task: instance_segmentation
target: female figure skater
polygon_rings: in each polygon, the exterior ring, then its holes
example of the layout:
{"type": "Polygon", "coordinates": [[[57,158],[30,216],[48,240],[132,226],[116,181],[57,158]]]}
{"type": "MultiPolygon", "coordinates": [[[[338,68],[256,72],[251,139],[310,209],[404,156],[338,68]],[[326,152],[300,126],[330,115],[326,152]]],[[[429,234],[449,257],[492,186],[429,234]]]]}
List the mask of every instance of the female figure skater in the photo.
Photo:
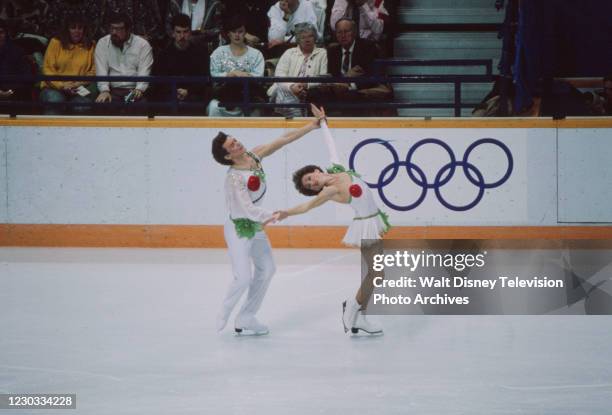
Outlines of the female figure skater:
{"type": "MultiPolygon", "coordinates": [[[[354,171],[348,170],[340,164],[333,139],[326,123],[324,110],[311,105],[312,112],[321,122],[321,129],[330,154],[331,166],[325,173],[320,167],[313,165],[308,165],[294,172],[293,180],[296,188],[301,194],[315,198],[289,209],[275,212],[274,220],[282,220],[289,216],[302,214],[328,201],[333,201],[338,203],[349,204],[353,209],[355,215],[342,242],[347,245],[362,248],[365,259],[371,259],[373,254],[382,250],[381,237],[390,227],[386,214],[379,209],[367,184],[354,171]]],[[[351,331],[355,335],[361,330],[369,334],[378,335],[383,333],[382,329],[366,319],[365,310],[374,287],[372,281],[375,276],[370,263],[368,266],[368,272],[355,296],[343,302],[343,323],[345,332],[351,331]]]]}
{"type": "Polygon", "coordinates": [[[233,309],[248,287],[247,297],[235,320],[235,331],[242,334],[257,335],[269,334],[267,326],[259,322],[255,316],[261,305],[271,278],[275,271],[275,266],[269,241],[262,227],[273,219],[273,212],[259,206],[266,192],[266,176],[262,167],[261,160],[288,144],[300,138],[312,130],[319,128],[320,119],[315,119],[301,128],[289,132],[269,143],[258,146],[249,151],[234,137],[220,131],[212,142],[212,155],[218,163],[229,166],[225,181],[225,194],[228,213],[224,229],[224,235],[227,244],[233,272],[233,277],[217,318],[217,331],[223,330],[233,309]]]}

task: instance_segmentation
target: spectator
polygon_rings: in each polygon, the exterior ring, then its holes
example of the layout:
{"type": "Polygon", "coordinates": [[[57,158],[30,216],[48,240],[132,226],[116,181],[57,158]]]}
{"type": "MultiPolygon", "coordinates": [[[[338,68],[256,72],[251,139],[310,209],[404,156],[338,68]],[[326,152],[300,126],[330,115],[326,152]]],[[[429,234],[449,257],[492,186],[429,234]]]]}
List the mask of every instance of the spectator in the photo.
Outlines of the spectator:
{"type": "Polygon", "coordinates": [[[609,75],[604,78],[603,83],[604,87],[603,96],[604,100],[603,109],[604,109],[603,114],[606,115],[612,115],[612,75],[609,75]]]}
{"type": "Polygon", "coordinates": [[[111,23],[110,20],[114,14],[126,14],[134,24],[131,32],[142,37],[149,42],[158,42],[165,37],[165,33],[161,17],[158,6],[157,0],[105,0],[106,5],[103,11],[102,22],[107,25],[111,23]]]}
{"type": "Polygon", "coordinates": [[[270,20],[267,14],[270,2],[267,0],[227,0],[225,3],[225,16],[233,16],[242,15],[245,19],[245,30],[246,28],[245,40],[247,44],[252,47],[258,47],[266,41],[270,20]]]}
{"type": "MultiPolygon", "coordinates": [[[[275,77],[309,77],[322,76],[327,73],[327,54],[325,49],[314,47],[317,34],[316,28],[311,23],[302,23],[295,26],[295,32],[298,46],[287,50],[281,57],[276,68],[275,77]]],[[[267,91],[273,102],[280,103],[294,103],[307,102],[309,90],[319,85],[297,82],[277,82],[267,91]]],[[[277,108],[275,111],[287,117],[304,116],[304,111],[300,108],[277,108]]]]}
{"type": "Polygon", "coordinates": [[[359,38],[376,42],[381,40],[385,24],[384,21],[389,15],[384,6],[384,1],[378,0],[335,0],[331,13],[330,24],[333,29],[340,18],[348,18],[356,22],[359,29],[359,38]]]}
{"type": "MultiPolygon", "coordinates": [[[[327,48],[329,73],[333,76],[357,77],[374,75],[373,66],[374,62],[377,57],[377,48],[375,44],[357,37],[356,22],[346,18],[341,18],[335,24],[335,34],[338,45],[327,48]]],[[[368,103],[379,101],[387,101],[392,99],[392,90],[388,85],[372,83],[342,83],[330,85],[333,101],[357,102],[368,103]]],[[[360,116],[365,115],[383,115],[370,109],[343,110],[342,115],[360,116]]]]}
{"type": "MultiPolygon", "coordinates": [[[[66,75],[95,76],[94,55],[94,44],[89,33],[89,29],[82,16],[76,15],[68,18],[58,36],[51,39],[44,58],[43,75],[66,75]]],[[[49,81],[41,83],[42,91],[39,99],[44,103],[55,103],[72,102],[91,103],[96,94],[95,83],[84,81],[49,81]]],[[[66,110],[60,106],[49,106],[44,109],[45,114],[60,114],[66,110]]],[[[76,106],[71,108],[76,112],[81,112],[89,108],[86,106],[76,106]]]]}
{"type": "MultiPolygon", "coordinates": [[[[0,19],[0,76],[15,76],[31,74],[27,64],[22,50],[13,44],[10,38],[7,22],[0,19]]],[[[0,80],[0,111],[5,113],[9,110],[11,101],[20,101],[27,98],[28,86],[23,83],[0,80]]]]}
{"type": "Polygon", "coordinates": [[[56,0],[49,3],[49,8],[45,20],[45,36],[49,39],[58,35],[64,24],[68,19],[72,19],[78,17],[82,19],[86,17],[90,28],[90,33],[93,39],[98,39],[104,35],[104,29],[101,23],[102,10],[101,3],[97,0],[56,0]]]}
{"type": "Polygon", "coordinates": [[[190,17],[191,21],[191,28],[194,36],[202,36],[208,42],[216,46],[218,42],[221,29],[221,23],[222,3],[218,0],[171,0],[168,8],[169,12],[166,18],[166,28],[169,34],[172,30],[171,23],[173,17],[179,14],[184,14],[190,17]]]}
{"type": "MultiPolygon", "coordinates": [[[[219,46],[212,54],[210,71],[212,76],[219,77],[262,77],[264,72],[264,58],[260,51],[245,44],[246,31],[244,18],[240,16],[234,16],[226,22],[224,29],[230,40],[230,45],[219,46]]],[[[224,102],[236,102],[242,100],[242,83],[227,83],[216,88],[216,99],[211,100],[208,109],[209,116],[239,116],[243,115],[241,108],[229,108],[223,105],[224,102]]],[[[262,89],[258,84],[251,83],[251,99],[256,98],[258,91],[262,89]]]]}
{"type": "MultiPolygon", "coordinates": [[[[209,54],[198,44],[194,43],[191,34],[191,20],[188,15],[178,14],[172,18],[173,31],[172,35],[173,41],[170,45],[161,52],[156,64],[156,73],[162,76],[209,76],[209,54]]],[[[204,102],[206,94],[206,85],[203,83],[177,82],[176,99],[181,102],[204,102]]],[[[163,94],[163,99],[174,100],[171,95],[172,91],[169,85],[165,84],[160,89],[163,94]]]]}
{"type": "MultiPolygon", "coordinates": [[[[132,23],[130,17],[120,13],[109,16],[109,30],[110,34],[100,39],[95,49],[96,76],[149,76],[153,62],[152,50],[148,42],[141,37],[131,33],[132,23]]],[[[143,99],[149,84],[145,82],[123,81],[114,82],[98,82],[99,95],[95,101],[101,103],[110,102],[114,100],[122,100],[130,95],[135,102],[143,99]]]]}
{"type": "Polygon", "coordinates": [[[274,56],[279,56],[295,44],[296,39],[295,26],[301,23],[310,23],[315,29],[316,40],[322,38],[322,34],[319,33],[317,28],[317,17],[312,3],[308,0],[280,0],[270,8],[268,14],[270,21],[270,27],[268,33],[268,48],[274,50],[270,52],[274,56]]]}

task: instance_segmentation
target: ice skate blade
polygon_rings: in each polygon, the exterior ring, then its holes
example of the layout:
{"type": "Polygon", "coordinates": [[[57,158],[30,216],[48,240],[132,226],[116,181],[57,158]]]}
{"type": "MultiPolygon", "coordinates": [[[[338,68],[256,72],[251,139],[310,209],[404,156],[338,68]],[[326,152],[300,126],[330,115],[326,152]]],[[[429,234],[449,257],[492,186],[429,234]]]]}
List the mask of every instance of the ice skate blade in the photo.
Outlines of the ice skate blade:
{"type": "Polygon", "coordinates": [[[262,336],[267,335],[269,334],[269,330],[263,331],[257,331],[251,330],[247,328],[235,328],[235,335],[238,336],[262,336]]]}
{"type": "Polygon", "coordinates": [[[344,316],[346,309],[346,302],[345,300],[342,304],[342,322],[344,330],[344,331],[346,334],[349,330],[347,326],[345,325],[344,320],[344,316]]]}
{"type": "Polygon", "coordinates": [[[362,328],[352,327],[351,330],[352,335],[358,335],[360,331],[370,336],[380,336],[384,335],[384,331],[383,330],[375,331],[370,332],[362,328]]]}

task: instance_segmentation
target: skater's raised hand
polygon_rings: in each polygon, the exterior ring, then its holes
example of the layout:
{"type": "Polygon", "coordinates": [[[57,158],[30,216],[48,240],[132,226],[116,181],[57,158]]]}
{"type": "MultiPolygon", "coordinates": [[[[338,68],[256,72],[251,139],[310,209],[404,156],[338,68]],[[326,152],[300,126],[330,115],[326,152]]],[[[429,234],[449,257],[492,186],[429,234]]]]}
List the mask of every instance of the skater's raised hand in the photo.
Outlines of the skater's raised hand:
{"type": "Polygon", "coordinates": [[[324,111],[323,107],[318,108],[318,107],[313,104],[311,104],[311,110],[313,114],[316,118],[316,122],[319,127],[321,122],[321,121],[326,119],[325,111],[324,111]]]}

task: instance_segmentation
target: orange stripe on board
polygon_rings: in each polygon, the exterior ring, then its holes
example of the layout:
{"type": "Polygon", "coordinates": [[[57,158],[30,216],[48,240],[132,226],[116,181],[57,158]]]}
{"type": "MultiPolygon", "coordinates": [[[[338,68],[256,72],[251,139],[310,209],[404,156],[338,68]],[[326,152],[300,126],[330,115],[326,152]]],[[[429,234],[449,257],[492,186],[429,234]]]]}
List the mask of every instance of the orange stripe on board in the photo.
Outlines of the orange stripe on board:
{"type": "MultiPolygon", "coordinates": [[[[29,117],[25,116],[16,118],[0,117],[0,126],[29,127],[75,127],[80,128],[87,127],[110,128],[294,128],[304,125],[309,119],[288,120],[275,118],[245,118],[171,117],[159,117],[152,119],[141,117],[59,117],[55,118],[47,117],[29,117]]],[[[371,128],[375,129],[388,128],[612,128],[612,117],[571,118],[560,120],[553,120],[549,118],[536,118],[532,117],[522,118],[440,118],[427,120],[420,118],[397,118],[329,118],[329,124],[330,128],[352,129],[359,128],[371,128]]]]}
{"type": "MultiPolygon", "coordinates": [[[[223,227],[219,225],[65,225],[33,224],[0,224],[0,246],[45,247],[138,247],[161,248],[221,248],[226,246],[223,235],[223,227]]],[[[490,239],[494,240],[515,239],[612,239],[612,226],[589,226],[515,227],[510,226],[490,227],[433,226],[431,227],[394,227],[385,238],[394,239],[418,240],[429,239],[490,239]]],[[[347,227],[340,226],[269,226],[266,231],[274,247],[283,248],[342,248],[341,242],[347,227]]]]}

